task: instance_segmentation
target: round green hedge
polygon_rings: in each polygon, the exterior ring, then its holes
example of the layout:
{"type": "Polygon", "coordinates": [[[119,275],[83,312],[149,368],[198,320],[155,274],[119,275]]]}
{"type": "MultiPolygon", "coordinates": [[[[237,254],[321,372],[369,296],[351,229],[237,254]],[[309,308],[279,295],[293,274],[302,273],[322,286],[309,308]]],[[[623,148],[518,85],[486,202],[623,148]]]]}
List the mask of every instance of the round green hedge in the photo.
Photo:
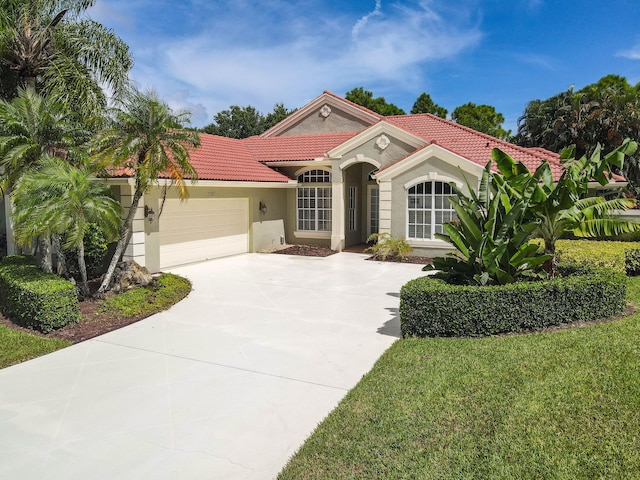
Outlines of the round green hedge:
{"type": "Polygon", "coordinates": [[[497,286],[469,286],[451,285],[432,277],[422,277],[409,282],[401,288],[400,313],[402,337],[424,337],[479,336],[539,329],[549,326],[580,321],[589,321],[608,317],[621,312],[625,308],[626,280],[625,274],[609,269],[565,265],[558,268],[562,276],[551,280],[526,282],[497,286]]]}

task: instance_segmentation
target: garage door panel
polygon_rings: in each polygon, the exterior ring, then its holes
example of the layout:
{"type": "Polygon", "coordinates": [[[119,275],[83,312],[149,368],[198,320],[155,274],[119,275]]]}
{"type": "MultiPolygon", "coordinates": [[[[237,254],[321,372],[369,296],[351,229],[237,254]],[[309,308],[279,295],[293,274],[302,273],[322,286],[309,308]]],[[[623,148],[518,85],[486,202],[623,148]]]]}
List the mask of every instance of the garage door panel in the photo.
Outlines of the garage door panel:
{"type": "Polygon", "coordinates": [[[249,236],[248,199],[220,199],[206,198],[204,199],[190,199],[184,203],[174,199],[168,199],[165,204],[161,218],[160,241],[161,268],[247,252],[249,248],[249,236]]]}

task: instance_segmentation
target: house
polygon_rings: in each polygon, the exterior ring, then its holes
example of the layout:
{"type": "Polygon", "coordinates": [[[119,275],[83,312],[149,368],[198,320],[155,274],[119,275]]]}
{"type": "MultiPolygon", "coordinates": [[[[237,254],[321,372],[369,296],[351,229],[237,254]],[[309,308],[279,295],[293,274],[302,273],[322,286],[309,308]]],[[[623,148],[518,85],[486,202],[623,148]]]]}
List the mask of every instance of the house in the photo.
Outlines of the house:
{"type": "MultiPolygon", "coordinates": [[[[191,161],[199,176],[198,182],[189,187],[189,199],[181,202],[175,189],[164,189],[162,182],[144,195],[135,218],[132,238],[126,255],[154,272],[182,264],[241,253],[258,251],[282,243],[323,245],[338,250],[364,242],[372,232],[388,232],[409,241],[419,255],[440,255],[450,250],[450,245],[433,237],[455,215],[446,198],[451,194],[451,181],[464,188],[466,178],[471,185],[477,185],[493,148],[498,147],[533,170],[544,160],[548,160],[557,179],[561,172],[559,156],[543,149],[519,147],[430,114],[384,117],[326,91],[318,97],[261,135],[241,140],[202,134],[200,147],[191,151],[191,161]]],[[[110,178],[115,194],[126,208],[130,204],[133,186],[132,178],[110,178]]]]}

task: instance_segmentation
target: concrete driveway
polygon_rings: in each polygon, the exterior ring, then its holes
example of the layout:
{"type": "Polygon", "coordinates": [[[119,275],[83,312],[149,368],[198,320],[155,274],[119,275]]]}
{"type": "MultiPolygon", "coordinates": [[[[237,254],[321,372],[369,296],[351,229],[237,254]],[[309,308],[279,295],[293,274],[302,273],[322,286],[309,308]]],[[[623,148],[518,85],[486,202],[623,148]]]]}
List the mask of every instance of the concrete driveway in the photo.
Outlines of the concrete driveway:
{"type": "Polygon", "coordinates": [[[399,337],[398,308],[400,287],[408,280],[421,275],[421,266],[364,261],[364,254],[341,253],[325,258],[298,257],[282,255],[248,254],[177,268],[172,271],[191,279],[195,288],[188,298],[169,310],[114,332],[31,361],[0,370],[0,478],[14,480],[39,479],[153,479],[269,479],[275,476],[315,427],[372,366],[378,357],[399,337]]]}

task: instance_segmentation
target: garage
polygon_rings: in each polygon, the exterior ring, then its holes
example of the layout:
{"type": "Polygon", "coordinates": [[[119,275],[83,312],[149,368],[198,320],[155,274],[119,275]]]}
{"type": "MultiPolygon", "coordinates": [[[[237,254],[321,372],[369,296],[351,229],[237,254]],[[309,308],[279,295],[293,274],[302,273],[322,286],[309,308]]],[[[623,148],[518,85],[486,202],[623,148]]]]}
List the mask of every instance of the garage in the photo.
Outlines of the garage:
{"type": "Polygon", "coordinates": [[[249,248],[249,200],[245,198],[191,198],[183,202],[178,199],[168,198],[165,203],[160,222],[160,267],[163,268],[248,252],[249,248]]]}

